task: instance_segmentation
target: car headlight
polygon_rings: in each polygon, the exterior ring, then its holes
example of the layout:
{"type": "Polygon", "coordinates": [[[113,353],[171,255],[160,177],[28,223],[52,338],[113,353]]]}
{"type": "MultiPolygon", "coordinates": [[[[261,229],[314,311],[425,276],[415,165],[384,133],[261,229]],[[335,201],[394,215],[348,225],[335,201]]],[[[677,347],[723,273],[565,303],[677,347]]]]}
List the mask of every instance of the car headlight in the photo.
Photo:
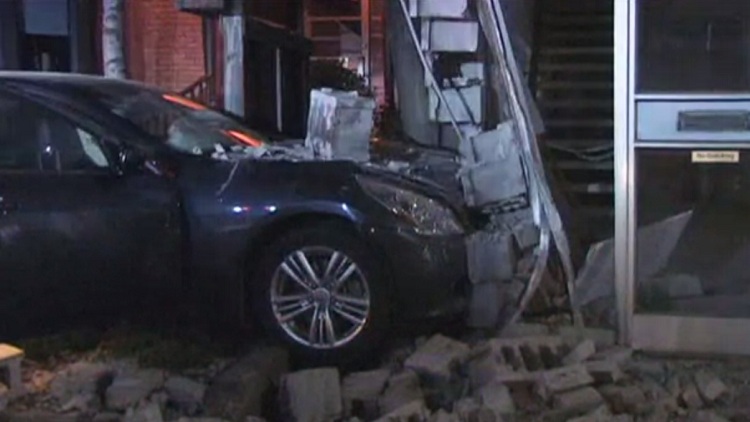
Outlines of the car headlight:
{"type": "Polygon", "coordinates": [[[445,235],[462,234],[464,231],[454,212],[449,208],[435,200],[415,192],[373,179],[365,177],[357,177],[358,182],[367,193],[395,214],[411,223],[417,232],[424,235],[445,235]]]}

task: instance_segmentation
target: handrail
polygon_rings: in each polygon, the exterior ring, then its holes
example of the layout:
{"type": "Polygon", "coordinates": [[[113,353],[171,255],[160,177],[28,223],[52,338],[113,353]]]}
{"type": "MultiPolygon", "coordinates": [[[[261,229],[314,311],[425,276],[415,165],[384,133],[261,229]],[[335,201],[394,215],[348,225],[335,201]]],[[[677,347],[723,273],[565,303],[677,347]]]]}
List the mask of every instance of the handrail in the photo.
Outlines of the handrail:
{"type": "Polygon", "coordinates": [[[204,75],[191,84],[180,92],[181,95],[191,100],[211,106],[216,106],[215,78],[214,75],[204,75]]]}

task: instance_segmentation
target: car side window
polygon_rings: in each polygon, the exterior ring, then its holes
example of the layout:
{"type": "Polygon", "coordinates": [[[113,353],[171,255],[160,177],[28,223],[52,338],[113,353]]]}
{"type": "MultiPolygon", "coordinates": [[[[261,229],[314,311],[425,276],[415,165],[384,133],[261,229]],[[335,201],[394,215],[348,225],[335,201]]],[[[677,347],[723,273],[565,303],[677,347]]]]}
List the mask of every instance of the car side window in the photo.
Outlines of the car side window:
{"type": "Polygon", "coordinates": [[[75,172],[105,169],[109,167],[107,156],[97,136],[60,115],[25,99],[0,93],[0,169],[19,170],[38,170],[68,172],[75,172]]]}
{"type": "Polygon", "coordinates": [[[26,102],[18,98],[6,95],[0,92],[0,170],[28,171],[33,170],[41,170],[40,144],[35,142],[38,123],[35,116],[27,114],[26,102]]]}

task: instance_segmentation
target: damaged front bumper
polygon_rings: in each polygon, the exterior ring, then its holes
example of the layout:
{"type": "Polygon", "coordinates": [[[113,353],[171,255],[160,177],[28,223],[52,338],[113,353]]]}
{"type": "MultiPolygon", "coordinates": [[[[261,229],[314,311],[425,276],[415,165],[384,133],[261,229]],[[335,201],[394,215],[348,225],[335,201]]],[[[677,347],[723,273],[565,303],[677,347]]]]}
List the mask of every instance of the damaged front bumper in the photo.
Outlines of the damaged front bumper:
{"type": "Polygon", "coordinates": [[[391,308],[400,320],[414,320],[429,318],[460,315],[465,311],[467,304],[468,278],[465,242],[465,235],[432,236],[420,235],[407,229],[376,227],[371,227],[367,230],[371,240],[384,254],[386,260],[396,303],[391,308]]]}

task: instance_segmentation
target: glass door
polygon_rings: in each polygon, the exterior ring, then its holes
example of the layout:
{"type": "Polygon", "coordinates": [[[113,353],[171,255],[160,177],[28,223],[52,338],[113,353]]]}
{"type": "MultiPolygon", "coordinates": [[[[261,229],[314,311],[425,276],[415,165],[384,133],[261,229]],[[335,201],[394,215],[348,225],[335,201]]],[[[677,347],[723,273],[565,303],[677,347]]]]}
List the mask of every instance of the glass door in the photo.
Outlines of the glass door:
{"type": "Polygon", "coordinates": [[[631,0],[618,8],[618,39],[628,43],[628,66],[620,71],[620,100],[627,98],[627,105],[620,106],[621,120],[628,125],[621,131],[617,158],[620,170],[618,221],[626,223],[619,237],[618,280],[624,329],[631,344],[636,348],[650,351],[750,354],[750,246],[750,2],[731,0],[631,0]]]}

